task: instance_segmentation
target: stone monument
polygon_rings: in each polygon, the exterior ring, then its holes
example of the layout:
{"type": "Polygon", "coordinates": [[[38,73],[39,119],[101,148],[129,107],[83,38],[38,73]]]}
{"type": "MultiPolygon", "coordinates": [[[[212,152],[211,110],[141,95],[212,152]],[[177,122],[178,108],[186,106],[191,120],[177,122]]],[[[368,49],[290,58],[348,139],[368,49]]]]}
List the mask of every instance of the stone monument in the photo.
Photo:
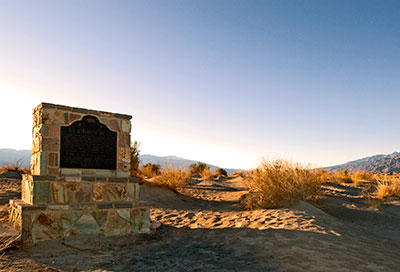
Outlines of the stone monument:
{"type": "Polygon", "coordinates": [[[149,208],[148,204],[139,201],[139,179],[130,177],[130,136],[132,116],[44,103],[33,109],[33,116],[31,174],[24,174],[22,180],[22,200],[10,200],[10,224],[21,233],[23,242],[34,242],[74,235],[86,234],[95,235],[119,235],[140,232],[148,232],[150,227],[149,208]]]}

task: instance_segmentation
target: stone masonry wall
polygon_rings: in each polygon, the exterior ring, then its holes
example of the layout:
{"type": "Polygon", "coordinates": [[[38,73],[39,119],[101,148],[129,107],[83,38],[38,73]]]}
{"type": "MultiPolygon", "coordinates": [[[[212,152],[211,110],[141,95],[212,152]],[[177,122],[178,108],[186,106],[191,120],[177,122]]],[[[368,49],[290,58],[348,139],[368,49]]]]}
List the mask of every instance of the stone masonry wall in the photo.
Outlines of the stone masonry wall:
{"type": "Polygon", "coordinates": [[[31,165],[31,171],[32,175],[74,175],[116,177],[128,177],[130,166],[130,140],[131,124],[130,120],[133,116],[120,114],[64,106],[45,103],[42,103],[33,110],[32,150],[31,165]],[[61,126],[69,126],[74,122],[82,119],[86,115],[91,115],[97,117],[101,123],[106,125],[109,129],[117,133],[117,170],[96,170],[86,169],[60,168],[60,131],[61,126]]]}
{"type": "Polygon", "coordinates": [[[117,203],[100,204],[92,203],[75,203],[56,205],[52,204],[42,205],[31,205],[26,203],[22,200],[10,200],[10,223],[15,229],[21,233],[23,242],[36,242],[45,240],[63,238],[61,237],[76,235],[122,235],[141,232],[150,232],[149,209],[147,205],[139,203],[122,206],[117,203]]]}
{"type": "Polygon", "coordinates": [[[139,201],[139,179],[131,177],[129,178],[104,177],[78,176],[41,176],[23,175],[22,184],[22,198],[26,203],[33,204],[46,204],[50,203],[54,204],[69,203],[92,202],[103,202],[126,201],[135,202],[139,201]]]}

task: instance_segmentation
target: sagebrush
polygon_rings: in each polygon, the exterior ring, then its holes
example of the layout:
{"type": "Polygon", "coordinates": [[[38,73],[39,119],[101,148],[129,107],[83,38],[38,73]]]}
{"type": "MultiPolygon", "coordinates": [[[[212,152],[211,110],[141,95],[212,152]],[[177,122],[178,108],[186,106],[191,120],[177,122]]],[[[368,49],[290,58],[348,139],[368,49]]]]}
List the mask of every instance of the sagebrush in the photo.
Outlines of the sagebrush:
{"type": "Polygon", "coordinates": [[[375,194],[378,199],[383,200],[389,197],[400,197],[400,180],[398,179],[388,179],[386,180],[382,180],[377,182],[376,187],[375,194]]]}
{"type": "Polygon", "coordinates": [[[293,204],[300,200],[315,200],[320,197],[321,191],[321,180],[317,173],[309,168],[303,166],[299,164],[279,160],[271,163],[263,162],[258,168],[248,172],[244,178],[250,192],[241,198],[241,203],[246,209],[269,208],[278,208],[284,206],[293,204]]]}
{"type": "Polygon", "coordinates": [[[131,145],[130,150],[130,175],[132,176],[139,177],[140,175],[139,169],[140,159],[139,157],[140,153],[139,146],[141,145],[136,141],[131,145]]]}
{"type": "Polygon", "coordinates": [[[165,187],[173,191],[177,192],[178,189],[183,187],[188,184],[189,180],[189,176],[188,173],[180,168],[178,168],[171,166],[165,166],[161,173],[156,177],[155,178],[154,182],[161,186],[165,187]]]}
{"type": "Polygon", "coordinates": [[[140,170],[141,174],[147,177],[153,177],[159,175],[160,175],[161,171],[160,172],[161,168],[162,167],[158,164],[148,163],[146,164],[141,166],[140,170]]]}
{"type": "Polygon", "coordinates": [[[228,176],[228,174],[226,170],[222,168],[218,168],[215,172],[216,175],[221,176],[228,176]]]}
{"type": "Polygon", "coordinates": [[[348,169],[342,169],[334,174],[337,180],[337,183],[352,183],[353,181],[353,180],[350,174],[348,169]]]}
{"type": "Polygon", "coordinates": [[[201,162],[197,162],[189,165],[189,174],[194,175],[192,174],[197,174],[201,175],[207,168],[209,171],[209,167],[205,163],[201,162]]]}

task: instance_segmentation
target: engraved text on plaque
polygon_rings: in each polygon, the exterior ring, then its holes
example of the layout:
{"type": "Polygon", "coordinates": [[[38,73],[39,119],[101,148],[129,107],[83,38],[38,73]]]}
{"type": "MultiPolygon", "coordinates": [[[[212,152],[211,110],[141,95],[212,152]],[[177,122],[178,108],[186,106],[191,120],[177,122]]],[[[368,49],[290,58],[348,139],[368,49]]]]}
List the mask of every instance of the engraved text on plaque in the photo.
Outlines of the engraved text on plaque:
{"type": "Polygon", "coordinates": [[[102,169],[107,169],[116,170],[117,142],[117,133],[109,130],[107,126],[99,122],[99,121],[96,117],[87,115],[82,118],[82,120],[74,122],[69,126],[61,127],[60,160],[60,168],[79,168],[102,169]]]}

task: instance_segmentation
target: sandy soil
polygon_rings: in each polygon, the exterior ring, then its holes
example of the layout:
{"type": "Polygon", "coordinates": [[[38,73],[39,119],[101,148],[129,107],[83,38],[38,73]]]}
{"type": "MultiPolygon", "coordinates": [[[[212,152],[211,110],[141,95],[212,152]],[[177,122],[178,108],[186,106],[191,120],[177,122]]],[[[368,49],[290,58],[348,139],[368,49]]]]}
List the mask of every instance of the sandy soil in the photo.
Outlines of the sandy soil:
{"type": "MultiPolygon", "coordinates": [[[[152,219],[163,224],[159,229],[149,234],[140,234],[118,237],[69,237],[63,240],[49,241],[13,249],[0,259],[0,267],[5,271],[399,271],[400,263],[400,199],[392,199],[382,204],[377,208],[368,206],[362,196],[362,188],[357,188],[351,185],[325,185],[327,198],[316,206],[302,202],[293,207],[247,211],[243,211],[238,204],[239,197],[246,192],[241,177],[214,180],[199,180],[183,189],[179,195],[159,187],[143,185],[141,198],[153,202],[152,219]]],[[[15,197],[16,191],[2,189],[0,193],[0,198],[15,197]]]]}

